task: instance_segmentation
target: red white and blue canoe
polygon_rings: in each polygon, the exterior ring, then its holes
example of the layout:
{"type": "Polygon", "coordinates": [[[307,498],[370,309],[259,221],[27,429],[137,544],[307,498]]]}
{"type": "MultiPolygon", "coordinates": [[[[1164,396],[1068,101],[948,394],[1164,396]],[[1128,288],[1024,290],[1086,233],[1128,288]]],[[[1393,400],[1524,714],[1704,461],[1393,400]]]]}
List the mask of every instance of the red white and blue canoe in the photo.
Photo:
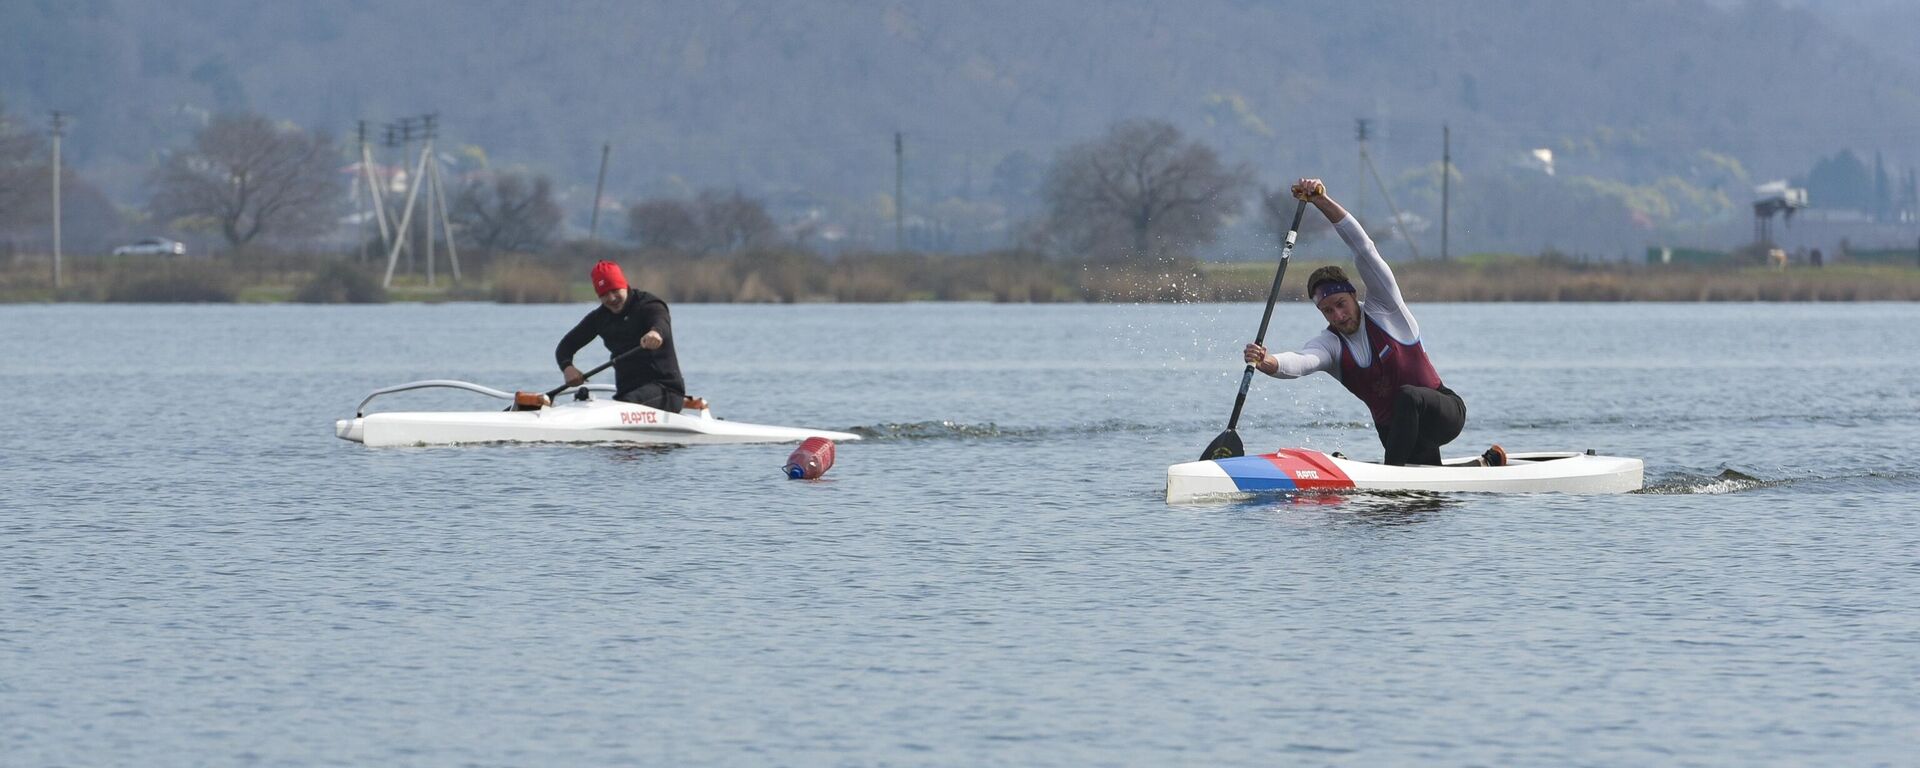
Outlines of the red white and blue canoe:
{"type": "Polygon", "coordinates": [[[1542,493],[1604,494],[1632,492],[1643,487],[1644,463],[1639,459],[1574,452],[1509,453],[1507,466],[1494,467],[1477,466],[1473,457],[1449,459],[1441,466],[1395,466],[1353,460],[1304,449],[1284,449],[1270,454],[1175,464],[1167,469],[1166,497],[1169,503],[1221,500],[1261,493],[1367,491],[1542,493]]]}

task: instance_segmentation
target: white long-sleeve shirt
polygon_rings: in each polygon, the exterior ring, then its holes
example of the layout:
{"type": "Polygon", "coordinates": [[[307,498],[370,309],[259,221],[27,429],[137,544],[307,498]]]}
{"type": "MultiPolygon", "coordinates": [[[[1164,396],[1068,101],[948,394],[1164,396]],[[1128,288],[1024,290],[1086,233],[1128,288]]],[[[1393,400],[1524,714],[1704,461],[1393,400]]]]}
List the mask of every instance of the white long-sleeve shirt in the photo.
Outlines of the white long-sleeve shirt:
{"type": "MultiPolygon", "coordinates": [[[[1390,269],[1370,238],[1355,218],[1349,215],[1333,227],[1354,254],[1356,274],[1367,290],[1365,301],[1360,302],[1363,321],[1354,334],[1344,337],[1357,362],[1362,367],[1370,364],[1372,352],[1367,335],[1367,323],[1376,324],[1395,340],[1409,344],[1420,341],[1419,328],[1390,269]]],[[[1330,328],[1325,328],[1308,340],[1300,351],[1274,353],[1279,368],[1274,375],[1280,378],[1297,378],[1316,372],[1325,372],[1339,377],[1341,337],[1330,328]]]]}

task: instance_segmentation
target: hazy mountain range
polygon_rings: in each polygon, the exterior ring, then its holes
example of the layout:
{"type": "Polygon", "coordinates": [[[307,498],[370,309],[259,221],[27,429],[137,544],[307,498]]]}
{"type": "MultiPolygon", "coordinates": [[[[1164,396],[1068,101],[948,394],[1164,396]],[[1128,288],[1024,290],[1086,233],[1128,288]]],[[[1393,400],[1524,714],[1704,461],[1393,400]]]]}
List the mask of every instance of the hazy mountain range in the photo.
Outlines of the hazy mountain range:
{"type": "MultiPolygon", "coordinates": [[[[1589,179],[1590,194],[1618,197],[1652,230],[1717,231],[1740,226],[1753,183],[1805,175],[1817,161],[1846,148],[1901,172],[1920,162],[1920,5],[1887,1],[1796,3],[1662,0],[1550,3],[1492,0],[1326,3],[1201,0],[1173,3],[1020,0],[857,2],[510,2],[506,0],[319,0],[276,4],[237,0],[5,0],[0,3],[0,102],[16,120],[40,121],[56,107],[74,115],[66,155],[84,176],[130,207],[145,200],[142,180],[161,152],[182,145],[211,112],[254,111],[352,141],[355,123],[437,111],[450,151],[553,176],[576,220],[584,220],[603,141],[614,146],[608,193],[619,200],[721,187],[768,199],[779,212],[819,209],[857,223],[879,221],[892,204],[895,131],[904,135],[908,211],[978,221],[1031,209],[1035,177],[1057,150],[1128,117],[1167,119],[1275,185],[1302,174],[1323,175],[1351,196],[1360,179],[1355,119],[1369,119],[1371,157],[1405,209],[1433,219],[1442,126],[1448,124],[1468,208],[1478,179],[1522,173],[1531,149],[1552,148],[1556,179],[1589,179]],[[1671,200],[1655,206],[1633,196],[1665,185],[1671,200]]],[[[1538,247],[1541,235],[1488,225],[1455,230],[1488,246],[1538,247]]],[[[1524,201],[1529,183],[1505,182],[1524,201]]]]}

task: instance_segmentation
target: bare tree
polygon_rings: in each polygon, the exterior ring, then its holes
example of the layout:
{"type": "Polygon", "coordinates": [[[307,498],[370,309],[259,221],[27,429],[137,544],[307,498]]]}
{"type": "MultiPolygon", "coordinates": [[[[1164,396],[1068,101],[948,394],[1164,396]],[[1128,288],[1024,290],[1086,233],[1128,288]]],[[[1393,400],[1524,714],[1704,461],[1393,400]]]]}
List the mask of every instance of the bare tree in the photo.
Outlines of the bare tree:
{"type": "Polygon", "coordinates": [[[1074,251],[1098,260],[1154,260],[1187,253],[1192,247],[1215,241],[1222,223],[1242,208],[1251,173],[1244,165],[1224,167],[1211,147],[1185,139],[1177,128],[1160,120],[1137,120],[1115,124],[1105,136],[1064,149],[1050,168],[1042,191],[1048,207],[1048,229],[1074,251]]]}
{"type": "Polygon", "coordinates": [[[629,235],[642,246],[700,254],[737,251],[769,244],[778,238],[779,230],[761,202],[736,192],[704,191],[691,202],[675,199],[651,199],[636,204],[629,211],[629,235]]]}
{"type": "MultiPolygon", "coordinates": [[[[25,237],[30,240],[49,239],[51,232],[51,175],[49,147],[44,135],[13,121],[0,108],[0,234],[25,237]]],[[[65,243],[70,252],[104,250],[126,236],[126,223],[115,206],[99,189],[80,177],[71,164],[62,163],[61,190],[65,243]]]]}
{"type": "Polygon", "coordinates": [[[41,140],[37,134],[24,129],[0,111],[0,231],[10,230],[36,221],[48,203],[48,164],[41,150],[41,140]]]}
{"type": "Polygon", "coordinates": [[[555,242],[564,214],[554,199],[550,180],[543,176],[534,178],[518,173],[495,173],[490,180],[475,180],[464,186],[455,198],[449,217],[467,243],[484,251],[535,253],[543,252],[555,242]]]}
{"type": "Polygon", "coordinates": [[[290,238],[323,233],[335,225],[343,199],[344,183],[336,168],[340,161],[329,137],[276,126],[259,115],[219,116],[197,134],[190,147],[169,153],[151,180],[156,192],[150,204],[151,212],[163,222],[196,217],[212,224],[235,251],[260,238],[290,238]]]}
{"type": "Polygon", "coordinates": [[[711,250],[732,252],[768,244],[777,238],[778,229],[760,201],[748,198],[737,192],[727,193],[711,190],[701,193],[694,204],[702,226],[704,245],[711,250]]]}
{"type": "MultiPolygon", "coordinates": [[[[1282,241],[1293,222],[1293,217],[1298,201],[1293,197],[1289,186],[1275,189],[1263,189],[1260,195],[1262,206],[1262,220],[1266,231],[1278,241],[1282,241]]],[[[1331,230],[1332,226],[1324,216],[1308,214],[1301,218],[1301,227],[1298,234],[1298,242],[1303,244],[1331,230]]]]}
{"type": "Polygon", "coordinates": [[[685,201],[674,199],[649,199],[636,204],[628,211],[629,237],[643,247],[682,252],[692,251],[700,239],[699,226],[695,212],[685,201]]]}

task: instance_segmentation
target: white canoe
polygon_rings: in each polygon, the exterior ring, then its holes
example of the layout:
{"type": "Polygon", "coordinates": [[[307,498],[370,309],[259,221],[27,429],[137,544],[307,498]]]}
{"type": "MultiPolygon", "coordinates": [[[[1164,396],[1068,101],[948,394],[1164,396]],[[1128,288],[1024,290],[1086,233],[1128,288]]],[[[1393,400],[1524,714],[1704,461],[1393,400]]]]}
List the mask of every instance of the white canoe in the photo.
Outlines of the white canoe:
{"type": "Polygon", "coordinates": [[[1643,486],[1644,463],[1640,459],[1571,452],[1509,453],[1506,467],[1475,466],[1475,458],[1446,459],[1444,466],[1395,466],[1346,459],[1306,449],[1283,449],[1272,454],[1190,462],[1169,466],[1165,493],[1169,504],[1245,497],[1252,494],[1297,491],[1395,491],[1604,494],[1637,491],[1643,486]]]}
{"type": "Polygon", "coordinates": [[[403,391],[436,388],[463,389],[512,402],[515,395],[462,381],[429,380],[380,389],[363,400],[354,418],[335,421],[337,437],[371,446],[412,446],[502,442],[612,443],[659,445],[798,442],[815,435],[837,441],[860,440],[860,436],[845,432],[754,424],[715,418],[707,408],[676,413],[611,399],[612,387],[590,384],[589,391],[604,394],[608,399],[567,400],[536,409],[456,412],[399,412],[365,413],[366,405],[378,396],[403,391]]]}

